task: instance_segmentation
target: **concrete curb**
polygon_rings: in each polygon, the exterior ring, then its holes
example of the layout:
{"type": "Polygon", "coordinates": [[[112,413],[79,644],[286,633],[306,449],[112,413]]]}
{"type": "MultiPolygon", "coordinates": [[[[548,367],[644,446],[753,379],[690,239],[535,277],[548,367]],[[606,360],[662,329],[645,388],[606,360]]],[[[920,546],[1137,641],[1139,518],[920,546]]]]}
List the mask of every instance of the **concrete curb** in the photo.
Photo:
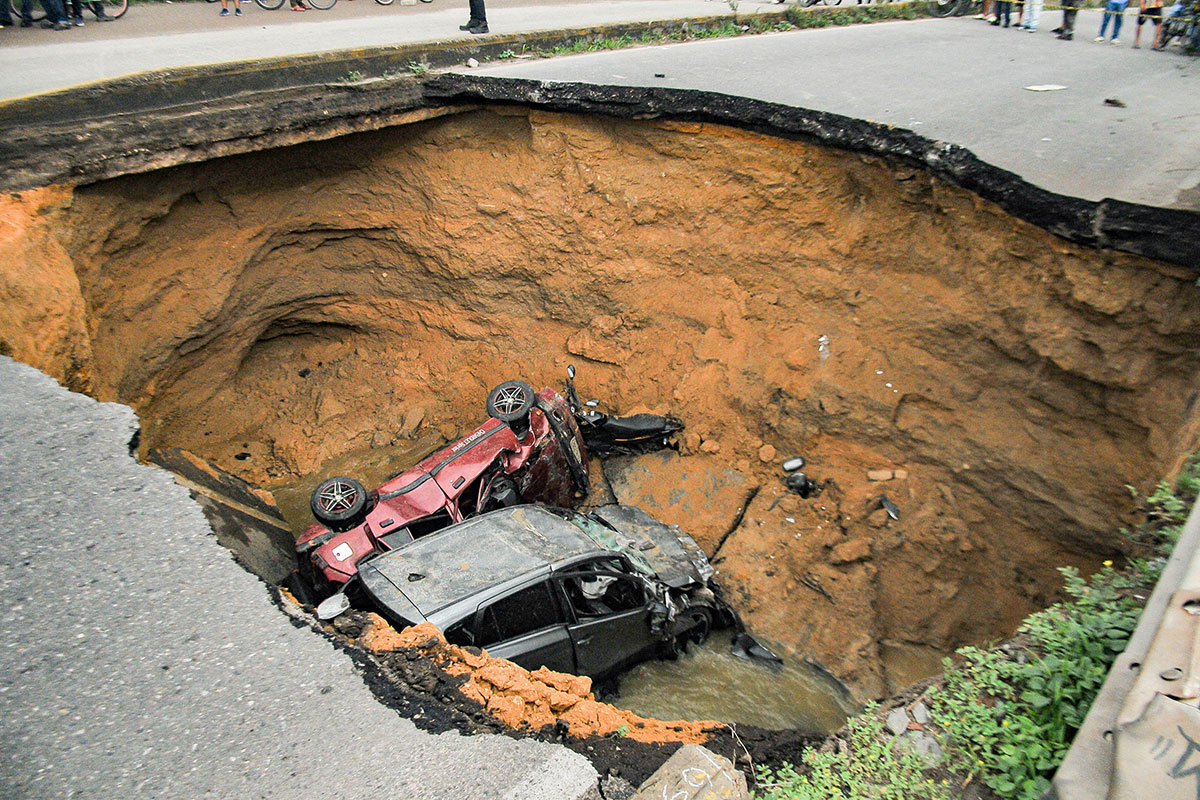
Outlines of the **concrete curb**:
{"type": "Polygon", "coordinates": [[[0,131],[31,124],[68,124],[136,111],[154,110],[232,97],[244,94],[325,84],[346,83],[353,72],[368,77],[411,75],[410,64],[421,65],[420,69],[437,69],[464,64],[469,57],[482,61],[498,59],[505,53],[547,50],[589,40],[717,29],[753,15],[757,19],[784,20],[785,11],[771,11],[749,15],[731,14],[606,25],[507,35],[494,35],[345,50],[149,71],[114,79],[80,85],[44,94],[0,102],[0,131]]]}

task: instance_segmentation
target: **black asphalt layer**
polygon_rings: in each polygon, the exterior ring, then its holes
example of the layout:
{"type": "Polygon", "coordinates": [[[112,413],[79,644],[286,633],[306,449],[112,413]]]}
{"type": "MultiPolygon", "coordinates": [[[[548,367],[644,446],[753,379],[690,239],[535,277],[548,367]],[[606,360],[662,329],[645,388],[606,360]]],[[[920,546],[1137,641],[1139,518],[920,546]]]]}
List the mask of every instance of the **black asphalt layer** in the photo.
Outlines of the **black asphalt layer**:
{"type": "Polygon", "coordinates": [[[199,507],[166,471],[138,464],[129,451],[138,423],[131,409],[69,392],[38,371],[0,356],[0,722],[0,797],[157,798],[542,798],[578,798],[596,786],[596,772],[584,758],[556,745],[498,736],[430,735],[376,700],[352,660],[308,627],[297,627],[273,605],[269,588],[236,564],[217,542],[199,507]]]}

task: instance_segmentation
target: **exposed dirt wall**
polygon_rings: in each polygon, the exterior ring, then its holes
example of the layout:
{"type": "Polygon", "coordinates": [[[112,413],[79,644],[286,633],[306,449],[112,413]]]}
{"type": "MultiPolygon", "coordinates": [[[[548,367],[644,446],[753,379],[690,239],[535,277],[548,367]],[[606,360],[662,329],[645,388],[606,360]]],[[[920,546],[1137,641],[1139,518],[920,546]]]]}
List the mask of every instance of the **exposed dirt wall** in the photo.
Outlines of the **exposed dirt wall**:
{"type": "Polygon", "coordinates": [[[32,346],[46,334],[20,316],[7,342],[40,366],[76,340],[97,395],[132,403],[144,417],[149,445],[185,447],[253,481],[267,484],[313,473],[333,455],[461,432],[481,416],[486,389],[508,376],[556,384],[566,362],[579,363],[581,389],[622,409],[672,410],[688,421],[695,447],[763,488],[721,550],[722,577],[756,629],[825,664],[867,696],[886,690],[885,651],[938,651],[1005,631],[1054,594],[1058,564],[1090,564],[1117,549],[1119,516],[1131,503],[1125,483],[1144,489],[1195,436],[1200,298],[1191,273],[1142,258],[1074,246],[930,175],[873,158],[713,125],[587,118],[514,107],[497,107],[367,134],[122,178],[76,189],[47,211],[39,258],[60,247],[75,268],[88,337],[56,333],[50,352],[32,346]],[[795,452],[808,456],[814,477],[832,481],[814,501],[780,496],[777,462],[795,452]],[[880,518],[876,498],[884,491],[902,507],[900,521],[880,518]],[[900,468],[907,476],[881,485],[866,472],[900,468]]]}

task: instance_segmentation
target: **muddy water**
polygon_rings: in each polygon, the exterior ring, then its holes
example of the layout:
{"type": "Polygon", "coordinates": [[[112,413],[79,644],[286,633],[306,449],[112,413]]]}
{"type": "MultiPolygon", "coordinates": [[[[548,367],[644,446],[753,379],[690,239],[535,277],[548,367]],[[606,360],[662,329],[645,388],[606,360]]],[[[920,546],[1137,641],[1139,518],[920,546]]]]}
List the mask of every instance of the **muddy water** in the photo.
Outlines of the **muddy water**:
{"type": "Polygon", "coordinates": [[[736,658],[729,651],[728,631],[718,631],[706,644],[689,648],[689,652],[675,661],[650,661],[635,667],[620,678],[619,697],[608,699],[614,706],[657,719],[714,720],[751,725],[772,729],[794,729],[830,733],[838,729],[856,708],[833,680],[797,658],[786,658],[782,668],[736,658]]]}

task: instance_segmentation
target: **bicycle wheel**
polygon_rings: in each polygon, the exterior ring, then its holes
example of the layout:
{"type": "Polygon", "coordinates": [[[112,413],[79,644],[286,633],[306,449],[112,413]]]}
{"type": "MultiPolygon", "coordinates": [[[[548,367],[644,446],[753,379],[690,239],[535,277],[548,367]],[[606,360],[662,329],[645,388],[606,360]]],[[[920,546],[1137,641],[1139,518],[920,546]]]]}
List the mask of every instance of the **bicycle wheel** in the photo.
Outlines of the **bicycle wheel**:
{"type": "Polygon", "coordinates": [[[253,0],[257,5],[265,10],[273,11],[279,9],[283,4],[284,0],[253,0]]]}
{"type": "Polygon", "coordinates": [[[816,4],[819,0],[800,0],[800,5],[803,7],[810,7],[816,4]]]}
{"type": "Polygon", "coordinates": [[[842,4],[842,0],[822,0],[822,3],[827,6],[837,6],[842,4]]]}
{"type": "Polygon", "coordinates": [[[125,15],[128,8],[128,0],[95,0],[88,4],[90,8],[95,5],[99,5],[103,6],[105,14],[114,19],[118,19],[125,15]]]}
{"type": "Polygon", "coordinates": [[[314,9],[323,10],[329,10],[336,4],[337,0],[308,0],[309,5],[314,9]]]}
{"type": "Polygon", "coordinates": [[[376,0],[377,3],[385,6],[390,5],[395,1],[393,0],[376,0]]]}
{"type": "MultiPolygon", "coordinates": [[[[30,19],[33,21],[39,21],[45,18],[45,10],[41,8],[40,4],[36,4],[31,0],[30,4],[31,8],[31,15],[30,19]]],[[[21,19],[21,0],[10,0],[10,6],[15,20],[21,19]]]]}
{"type": "Polygon", "coordinates": [[[941,18],[951,16],[958,10],[959,4],[959,0],[930,0],[929,5],[929,11],[932,16],[941,18]]]}

